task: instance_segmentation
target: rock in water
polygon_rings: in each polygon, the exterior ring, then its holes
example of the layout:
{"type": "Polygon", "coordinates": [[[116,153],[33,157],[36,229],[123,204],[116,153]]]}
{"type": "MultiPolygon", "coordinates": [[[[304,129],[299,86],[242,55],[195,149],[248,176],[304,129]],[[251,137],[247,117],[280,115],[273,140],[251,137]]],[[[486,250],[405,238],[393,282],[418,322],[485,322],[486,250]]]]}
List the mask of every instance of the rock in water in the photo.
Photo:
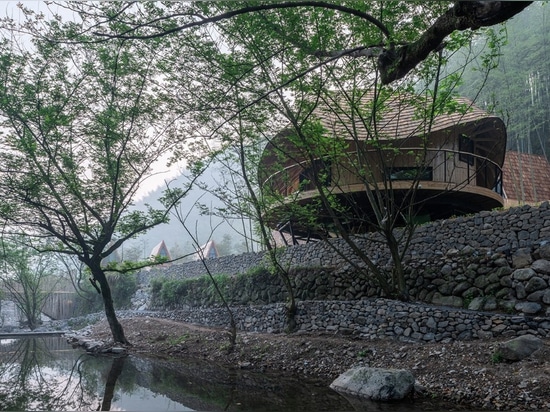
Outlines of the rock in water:
{"type": "Polygon", "coordinates": [[[330,386],[334,390],[341,393],[366,398],[373,400],[380,401],[399,400],[410,394],[414,387],[415,379],[410,371],[397,369],[387,369],[363,367],[357,367],[349,370],[340,375],[330,386]]]}
{"type": "Polygon", "coordinates": [[[541,339],[531,335],[523,335],[505,342],[500,345],[496,351],[496,354],[506,360],[513,361],[519,361],[526,358],[542,347],[543,343],[541,339]]]}

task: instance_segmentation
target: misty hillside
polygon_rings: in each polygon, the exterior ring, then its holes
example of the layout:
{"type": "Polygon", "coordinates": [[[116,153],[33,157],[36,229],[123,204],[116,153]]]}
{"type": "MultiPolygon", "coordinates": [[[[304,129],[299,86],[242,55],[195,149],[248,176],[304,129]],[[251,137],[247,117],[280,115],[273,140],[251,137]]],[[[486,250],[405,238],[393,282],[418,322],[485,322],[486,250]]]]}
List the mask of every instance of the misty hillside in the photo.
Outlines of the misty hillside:
{"type": "MultiPolygon", "coordinates": [[[[181,209],[183,215],[187,215],[186,225],[197,238],[201,245],[210,240],[214,240],[220,250],[220,254],[227,254],[244,252],[243,238],[229,223],[218,217],[212,216],[202,216],[196,203],[199,202],[210,207],[222,205],[213,195],[196,187],[182,200],[181,209]],[[230,246],[226,239],[230,237],[230,246]],[[227,250],[229,245],[231,250],[227,250]]],[[[119,252],[126,259],[131,260],[129,254],[136,254],[139,249],[139,259],[149,256],[152,249],[163,240],[173,255],[175,250],[186,253],[194,250],[194,244],[193,240],[176,217],[171,217],[170,223],[157,226],[134,240],[127,242],[119,252]]],[[[163,183],[159,188],[137,202],[132,209],[145,210],[147,204],[154,208],[162,208],[158,200],[162,196],[162,192],[165,187],[163,183]]],[[[215,172],[209,171],[199,179],[210,186],[216,184],[215,172]]],[[[184,187],[187,180],[184,173],[170,182],[170,187],[184,187]]],[[[231,224],[241,228],[244,222],[231,220],[231,224]]]]}

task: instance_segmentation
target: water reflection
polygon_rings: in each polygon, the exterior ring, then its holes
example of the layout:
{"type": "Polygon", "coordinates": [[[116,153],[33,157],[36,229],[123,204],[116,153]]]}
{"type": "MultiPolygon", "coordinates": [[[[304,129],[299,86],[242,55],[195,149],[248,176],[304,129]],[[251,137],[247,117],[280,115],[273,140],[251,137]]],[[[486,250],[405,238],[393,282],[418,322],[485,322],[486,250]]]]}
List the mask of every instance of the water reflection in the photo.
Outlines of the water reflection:
{"type": "Polygon", "coordinates": [[[124,410],[187,411],[191,410],[212,411],[389,411],[440,410],[442,405],[416,404],[385,404],[362,402],[351,402],[322,384],[294,379],[279,375],[251,373],[245,370],[222,368],[216,365],[196,360],[147,359],[133,356],[116,358],[103,356],[92,356],[71,347],[60,337],[39,337],[0,340],[0,410],[124,410]]]}
{"type": "Polygon", "coordinates": [[[0,347],[0,405],[2,410],[52,410],[88,408],[92,405],[97,396],[87,383],[88,377],[82,367],[88,359],[82,352],[76,352],[60,338],[44,338],[2,340],[0,347]]]}
{"type": "Polygon", "coordinates": [[[191,410],[166,397],[140,387],[138,383],[138,372],[131,358],[119,357],[92,356],[78,349],[74,349],[61,337],[36,337],[34,338],[0,339],[0,410],[157,410],[191,410]]]}

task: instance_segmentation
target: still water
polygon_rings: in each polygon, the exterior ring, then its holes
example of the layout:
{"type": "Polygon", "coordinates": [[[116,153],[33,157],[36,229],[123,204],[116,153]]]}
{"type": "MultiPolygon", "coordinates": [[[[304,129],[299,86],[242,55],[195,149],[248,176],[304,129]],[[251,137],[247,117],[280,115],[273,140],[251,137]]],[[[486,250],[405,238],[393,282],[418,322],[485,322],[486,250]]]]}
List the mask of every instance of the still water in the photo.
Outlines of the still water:
{"type": "Polygon", "coordinates": [[[223,368],[213,364],[195,360],[181,360],[153,359],[130,356],[117,358],[89,355],[79,349],[74,349],[61,337],[27,337],[14,339],[0,339],[0,411],[84,410],[175,411],[341,411],[404,411],[441,410],[441,405],[411,403],[385,404],[350,401],[323,385],[313,381],[297,380],[281,375],[252,373],[243,370],[223,368]]]}

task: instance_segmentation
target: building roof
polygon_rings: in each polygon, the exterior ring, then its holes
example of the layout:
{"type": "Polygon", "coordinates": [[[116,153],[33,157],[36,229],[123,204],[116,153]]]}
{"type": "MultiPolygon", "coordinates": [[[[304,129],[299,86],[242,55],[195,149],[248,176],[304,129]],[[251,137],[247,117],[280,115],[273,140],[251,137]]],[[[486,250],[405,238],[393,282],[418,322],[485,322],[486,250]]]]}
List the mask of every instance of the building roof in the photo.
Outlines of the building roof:
{"type": "MultiPolygon", "coordinates": [[[[430,128],[429,123],[426,119],[430,118],[424,111],[429,109],[429,105],[423,102],[422,97],[410,94],[393,94],[387,98],[379,97],[376,101],[376,128],[379,139],[403,139],[443,130],[466,124],[493,122],[498,123],[501,133],[505,133],[505,128],[501,119],[488,113],[474,105],[471,101],[465,98],[453,98],[452,110],[447,113],[436,116],[430,128]]],[[[349,133],[351,124],[360,122],[366,124],[366,127],[358,127],[353,130],[359,140],[368,140],[373,139],[372,134],[374,119],[362,118],[357,112],[353,112],[349,103],[340,104],[336,99],[333,104],[327,104],[319,105],[315,112],[319,117],[324,127],[336,135],[343,136],[349,133]]],[[[366,93],[359,101],[364,116],[372,111],[374,97],[372,93],[366,93]]]]}
{"type": "Polygon", "coordinates": [[[169,260],[171,260],[171,257],[167,247],[163,239],[161,242],[160,242],[151,250],[150,257],[154,258],[155,257],[164,257],[168,259],[169,260]]]}
{"type": "MultiPolygon", "coordinates": [[[[466,98],[453,98],[447,105],[448,111],[435,117],[430,126],[429,117],[425,112],[430,107],[422,96],[395,92],[388,96],[375,99],[372,92],[366,92],[355,100],[355,106],[334,94],[332,101],[319,102],[313,112],[329,135],[339,137],[351,142],[356,140],[369,142],[395,140],[404,141],[411,138],[421,138],[449,130],[455,133],[465,134],[475,140],[477,153],[486,157],[499,165],[503,164],[506,145],[506,128],[502,119],[479,108],[466,98]],[[372,109],[376,104],[376,110],[372,109]],[[360,110],[353,108],[358,106],[360,110]],[[374,116],[370,115],[374,111],[374,116]]],[[[289,138],[294,132],[291,128],[285,128],[266,145],[263,155],[265,164],[279,163],[279,152],[292,153],[292,144],[289,138]]]]}
{"type": "Polygon", "coordinates": [[[550,200],[550,165],[547,159],[542,155],[529,154],[512,151],[507,151],[503,168],[503,184],[505,196],[508,200],[515,201],[522,203],[538,203],[543,201],[550,200]]]}
{"type": "Polygon", "coordinates": [[[219,253],[218,252],[214,241],[210,240],[205,244],[201,246],[199,251],[196,252],[193,256],[193,260],[201,260],[202,258],[207,259],[215,258],[219,257],[219,253]]]}

